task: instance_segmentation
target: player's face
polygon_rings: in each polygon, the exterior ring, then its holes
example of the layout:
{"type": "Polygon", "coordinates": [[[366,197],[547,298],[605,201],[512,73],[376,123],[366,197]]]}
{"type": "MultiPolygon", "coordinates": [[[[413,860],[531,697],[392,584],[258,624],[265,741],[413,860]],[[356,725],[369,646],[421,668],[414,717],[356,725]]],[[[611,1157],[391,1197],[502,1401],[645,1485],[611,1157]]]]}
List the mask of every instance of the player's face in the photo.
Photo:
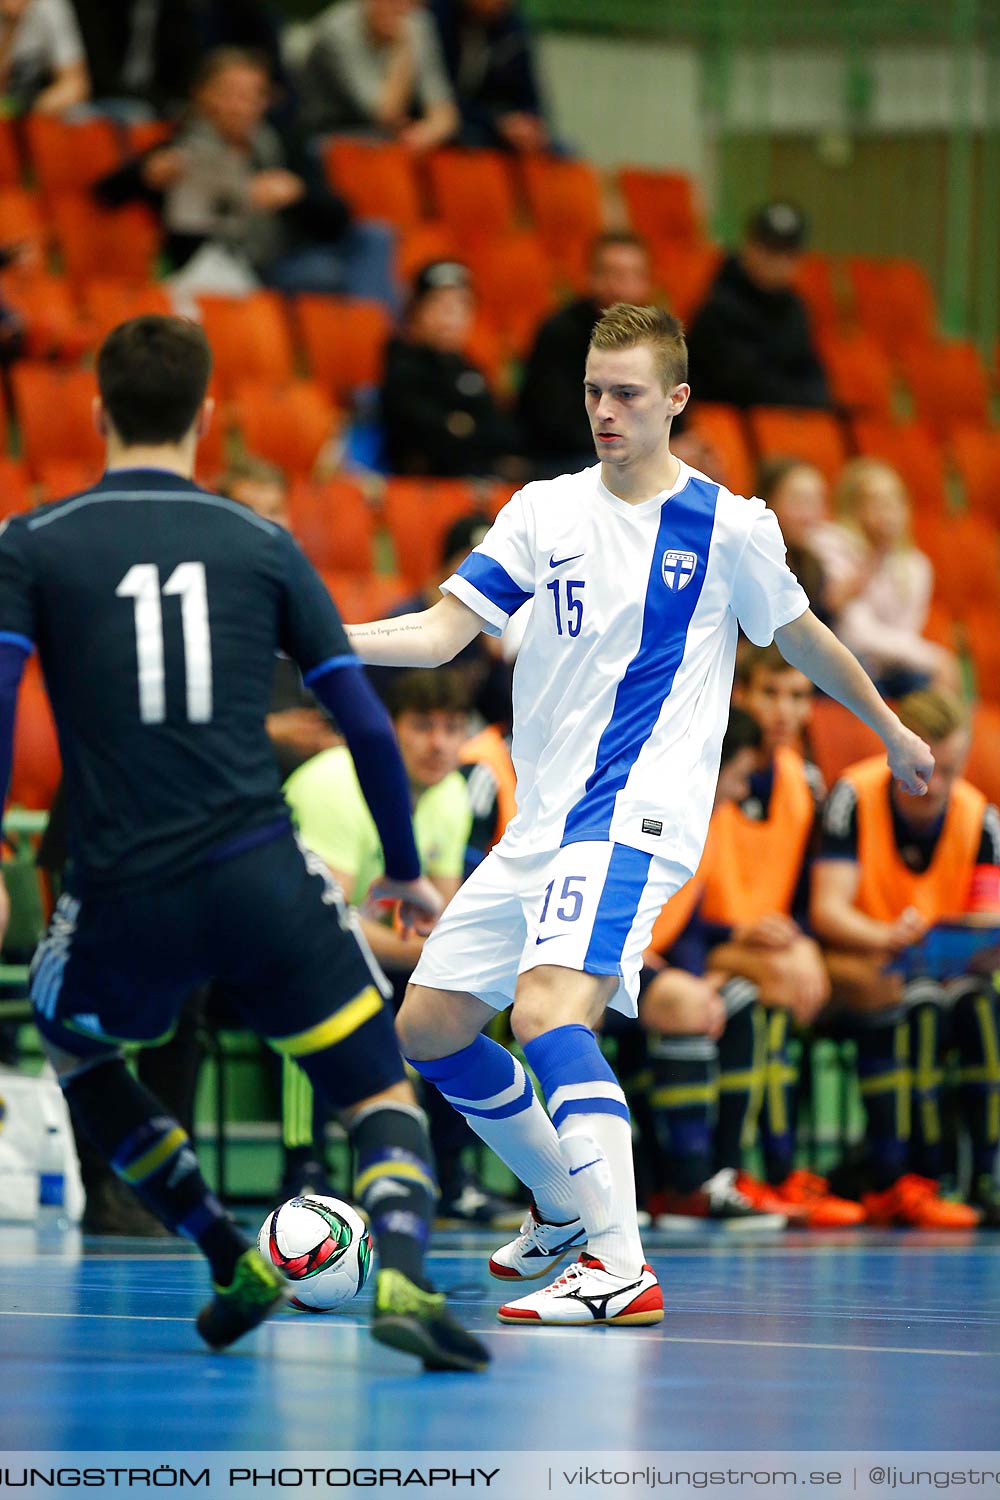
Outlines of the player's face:
{"type": "Polygon", "coordinates": [[[748,747],[738,751],[720,768],[714,805],[718,807],[727,802],[742,803],[750,794],[750,778],[757,765],[757,752],[752,748],[748,747]]]}
{"type": "Polygon", "coordinates": [[[201,112],[226,140],[245,143],[253,135],[265,114],[269,103],[270,87],[266,74],[256,67],[235,64],[225,68],[203,86],[198,95],[198,105],[201,112]]]}
{"type": "Polygon", "coordinates": [[[590,276],[590,294],[595,304],[603,310],[618,301],[640,306],[649,303],[651,291],[649,260],[646,251],[640,246],[621,244],[606,246],[599,251],[592,265],[590,276]]]}
{"type": "Polygon", "coordinates": [[[945,811],[955,782],[964,772],[970,748],[970,735],[967,729],[962,728],[931,745],[935,760],[935,767],[926,794],[922,796],[909,795],[893,783],[893,794],[905,819],[913,824],[925,824],[933,822],[945,811]]]}
{"type": "Polygon", "coordinates": [[[777,250],[750,242],[743,247],[740,258],[747,273],[754,282],[764,290],[771,291],[785,290],[793,284],[801,263],[801,254],[796,251],[777,250]]]}
{"type": "Polygon", "coordinates": [[[442,353],[456,353],[462,350],[468,337],[473,315],[472,295],[467,289],[459,287],[444,287],[425,293],[410,319],[411,332],[416,340],[442,353]]]}
{"type": "Polygon", "coordinates": [[[414,711],[407,710],[397,715],[394,723],[403,761],[411,785],[424,789],[434,786],[458,766],[461,747],[468,736],[468,720],[466,714],[449,710],[414,711]]]}
{"type": "Polygon", "coordinates": [[[808,465],[799,465],[789,471],[781,481],[769,503],[777,517],[785,542],[790,545],[808,546],[811,534],[827,517],[827,496],[826,483],[821,473],[808,465]]]}
{"type": "Polygon", "coordinates": [[[772,751],[782,745],[797,748],[811,711],[813,696],[812,682],[803,674],[792,667],[780,672],[757,666],[750,681],[738,695],[740,705],[760,723],[766,750],[772,751]]]}
{"type": "Polygon", "coordinates": [[[585,375],[585,402],[598,455],[604,463],[623,466],[640,463],[666,446],[670,420],[685,404],[689,388],[683,384],[665,391],[661,383],[651,347],[642,345],[626,350],[589,350],[585,375]]]}

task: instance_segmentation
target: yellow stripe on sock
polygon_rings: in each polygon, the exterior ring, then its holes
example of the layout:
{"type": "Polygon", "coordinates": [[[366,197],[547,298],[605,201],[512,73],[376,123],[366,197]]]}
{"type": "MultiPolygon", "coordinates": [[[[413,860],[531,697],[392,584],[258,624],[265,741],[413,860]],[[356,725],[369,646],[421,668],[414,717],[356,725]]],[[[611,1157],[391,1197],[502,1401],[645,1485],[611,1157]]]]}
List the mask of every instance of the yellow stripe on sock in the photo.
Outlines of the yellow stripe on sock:
{"type": "Polygon", "coordinates": [[[677,1107],[705,1103],[710,1104],[715,1102],[717,1094],[714,1084],[693,1084],[689,1085],[668,1086],[651,1091],[648,1097],[650,1105],[655,1108],[677,1107]]]}
{"type": "MultiPolygon", "coordinates": [[[[988,1082],[996,1083],[1000,1076],[1000,1039],[997,1032],[996,1019],[991,1002],[986,996],[979,996],[974,1004],[981,1035],[988,1082]]],[[[1000,1090],[994,1088],[989,1098],[987,1109],[987,1133],[989,1141],[996,1141],[1000,1136],[1000,1090]]]]}
{"type": "Polygon", "coordinates": [[[271,1046],[281,1054],[296,1057],[307,1055],[337,1044],[358,1029],[382,1009],[383,1001],[377,989],[372,984],[322,1022],[300,1033],[291,1036],[268,1039],[271,1046]]]}
{"type": "Polygon", "coordinates": [[[188,1135],[178,1124],[159,1141],[152,1146],[139,1158],[130,1165],[116,1168],[117,1174],[130,1184],[134,1185],[145,1180],[188,1143],[188,1135]]]}
{"type": "Polygon", "coordinates": [[[912,1076],[909,1068],[904,1068],[872,1078],[861,1079],[859,1085],[862,1096],[888,1092],[895,1092],[904,1088],[909,1089],[912,1076]]]}
{"type": "Polygon", "coordinates": [[[432,1197],[437,1197],[437,1186],[433,1179],[420,1167],[411,1163],[395,1161],[388,1161],[375,1164],[367,1169],[356,1178],[354,1185],[354,1197],[360,1201],[368,1187],[377,1179],[385,1177],[398,1178],[416,1182],[425,1187],[432,1197]]]}
{"type": "Polygon", "coordinates": [[[943,1074],[940,1069],[934,1070],[937,1035],[936,1018],[930,1010],[925,1008],[918,1015],[918,1042],[916,1068],[913,1078],[913,1088],[917,1091],[921,1113],[922,1131],[925,1141],[930,1144],[938,1144],[941,1139],[941,1126],[937,1100],[933,1092],[941,1082],[943,1074]]]}

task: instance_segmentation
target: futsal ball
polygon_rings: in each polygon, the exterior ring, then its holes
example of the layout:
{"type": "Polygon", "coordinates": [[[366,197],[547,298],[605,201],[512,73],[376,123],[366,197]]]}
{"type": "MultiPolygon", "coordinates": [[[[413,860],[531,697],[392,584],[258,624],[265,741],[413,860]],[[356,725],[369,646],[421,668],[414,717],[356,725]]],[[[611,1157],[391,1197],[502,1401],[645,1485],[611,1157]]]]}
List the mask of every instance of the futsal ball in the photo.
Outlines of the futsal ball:
{"type": "Polygon", "coordinates": [[[272,1261],[296,1287],[290,1305],[304,1311],[321,1312],[333,1310],[353,1298],[363,1286],[371,1268],[373,1248],[370,1234],[357,1212],[349,1204],[332,1197],[311,1194],[292,1198],[273,1210],[262,1225],[257,1241],[260,1252],[272,1261]]]}

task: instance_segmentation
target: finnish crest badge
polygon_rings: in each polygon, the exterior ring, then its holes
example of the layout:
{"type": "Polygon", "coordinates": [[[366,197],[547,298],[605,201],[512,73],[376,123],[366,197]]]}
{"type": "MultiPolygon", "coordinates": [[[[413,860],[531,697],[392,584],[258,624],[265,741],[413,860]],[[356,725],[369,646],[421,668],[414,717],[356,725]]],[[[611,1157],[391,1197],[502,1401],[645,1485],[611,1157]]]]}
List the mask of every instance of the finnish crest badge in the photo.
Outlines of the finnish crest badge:
{"type": "Polygon", "coordinates": [[[662,557],[662,575],[664,583],[672,591],[679,591],[685,588],[694,576],[697,565],[697,555],[689,551],[667,550],[662,557]]]}

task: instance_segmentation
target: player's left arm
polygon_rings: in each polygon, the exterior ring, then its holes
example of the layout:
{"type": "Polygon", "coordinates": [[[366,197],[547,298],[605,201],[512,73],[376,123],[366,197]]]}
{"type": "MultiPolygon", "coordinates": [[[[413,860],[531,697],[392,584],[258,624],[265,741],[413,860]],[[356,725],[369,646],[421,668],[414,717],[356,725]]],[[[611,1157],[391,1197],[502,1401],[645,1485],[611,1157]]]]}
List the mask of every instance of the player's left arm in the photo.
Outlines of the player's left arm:
{"type": "Polygon", "coordinates": [[[786,661],[806,675],[827,694],[848,708],[879,735],[886,748],[890,769],[905,790],[913,794],[925,793],[934,767],[933,756],[928,746],[903,724],[880,696],[870,678],[853,655],[810,610],[806,609],[799,617],[775,630],[774,639],[786,661]]]}

